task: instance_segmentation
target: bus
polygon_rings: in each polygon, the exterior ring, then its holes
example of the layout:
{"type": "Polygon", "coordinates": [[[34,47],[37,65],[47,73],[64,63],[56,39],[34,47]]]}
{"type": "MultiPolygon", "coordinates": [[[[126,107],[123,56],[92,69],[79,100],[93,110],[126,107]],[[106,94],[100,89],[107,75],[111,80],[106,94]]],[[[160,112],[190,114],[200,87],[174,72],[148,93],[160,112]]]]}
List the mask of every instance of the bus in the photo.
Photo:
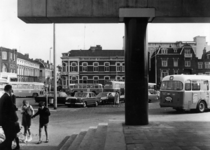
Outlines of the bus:
{"type": "Polygon", "coordinates": [[[125,87],[125,82],[123,81],[107,81],[104,86],[104,92],[116,92],[116,91],[120,92],[121,95],[124,95],[125,87]]]}
{"type": "MultiPolygon", "coordinates": [[[[114,92],[115,91],[119,91],[121,95],[124,95],[125,89],[125,82],[123,81],[108,81],[104,86],[104,91],[114,92]]],[[[157,88],[156,83],[148,83],[148,91],[152,94],[157,94],[157,88]]]]}
{"type": "Polygon", "coordinates": [[[196,110],[199,112],[203,112],[208,109],[209,109],[210,105],[210,89],[209,91],[210,76],[206,75],[168,75],[163,78],[162,81],[160,89],[160,107],[171,107],[176,110],[178,111],[189,110],[196,110]]]}
{"type": "Polygon", "coordinates": [[[12,86],[14,95],[17,97],[36,97],[42,95],[44,95],[44,83],[34,82],[8,82],[7,79],[0,78],[0,89],[1,93],[0,94],[5,91],[4,90],[5,85],[10,84],[12,86]]]}
{"type": "Polygon", "coordinates": [[[92,92],[96,94],[101,93],[99,92],[103,92],[103,88],[102,84],[92,83],[94,84],[90,83],[81,83],[77,84],[70,84],[69,86],[70,90],[69,91],[72,96],[77,92],[82,92],[86,91],[88,92],[92,92]]]}

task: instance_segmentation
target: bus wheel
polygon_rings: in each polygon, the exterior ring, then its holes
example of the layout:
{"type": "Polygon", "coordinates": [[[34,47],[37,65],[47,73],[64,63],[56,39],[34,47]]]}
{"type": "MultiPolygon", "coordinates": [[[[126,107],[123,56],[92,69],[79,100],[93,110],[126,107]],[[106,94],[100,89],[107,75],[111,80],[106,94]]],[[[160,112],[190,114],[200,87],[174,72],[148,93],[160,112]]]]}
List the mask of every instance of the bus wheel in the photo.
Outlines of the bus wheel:
{"type": "Polygon", "coordinates": [[[38,94],[37,93],[33,93],[33,97],[38,97],[38,94]]]}
{"type": "Polygon", "coordinates": [[[205,111],[206,107],[205,103],[206,102],[202,101],[198,104],[197,109],[197,111],[201,113],[205,111]]]}

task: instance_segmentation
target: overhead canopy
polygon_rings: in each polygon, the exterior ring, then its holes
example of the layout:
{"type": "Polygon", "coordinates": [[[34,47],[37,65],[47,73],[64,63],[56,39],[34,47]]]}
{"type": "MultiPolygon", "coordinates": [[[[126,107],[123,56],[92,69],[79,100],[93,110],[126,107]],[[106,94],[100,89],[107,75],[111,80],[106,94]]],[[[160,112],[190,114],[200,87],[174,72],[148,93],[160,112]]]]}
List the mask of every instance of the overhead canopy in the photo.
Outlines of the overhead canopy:
{"type": "Polygon", "coordinates": [[[18,0],[18,17],[22,20],[27,23],[117,23],[122,22],[124,17],[145,17],[149,18],[149,22],[154,23],[210,23],[210,0],[18,0]]]}

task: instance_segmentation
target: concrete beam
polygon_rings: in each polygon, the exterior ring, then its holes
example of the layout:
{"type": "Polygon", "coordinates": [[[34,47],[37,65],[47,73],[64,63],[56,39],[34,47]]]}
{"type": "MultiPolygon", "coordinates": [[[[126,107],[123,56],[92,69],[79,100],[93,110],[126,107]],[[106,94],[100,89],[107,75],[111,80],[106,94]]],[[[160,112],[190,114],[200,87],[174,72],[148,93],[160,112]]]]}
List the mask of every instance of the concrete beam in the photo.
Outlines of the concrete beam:
{"type": "MultiPolygon", "coordinates": [[[[120,16],[119,12],[123,9],[133,9],[134,13],[136,8],[142,10],[152,8],[155,10],[155,18],[148,21],[151,23],[187,23],[202,22],[209,23],[210,11],[210,0],[18,0],[18,17],[27,23],[120,23],[120,16]]],[[[136,12],[136,16],[142,16],[137,14],[139,12],[136,12]]]]}

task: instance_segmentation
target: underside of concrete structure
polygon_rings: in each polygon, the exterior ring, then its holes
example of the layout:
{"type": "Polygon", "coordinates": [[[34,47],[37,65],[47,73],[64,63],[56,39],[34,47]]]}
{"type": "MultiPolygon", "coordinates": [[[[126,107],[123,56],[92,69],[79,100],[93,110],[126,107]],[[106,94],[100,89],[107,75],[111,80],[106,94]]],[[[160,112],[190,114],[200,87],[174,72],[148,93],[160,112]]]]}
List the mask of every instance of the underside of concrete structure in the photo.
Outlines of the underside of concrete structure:
{"type": "Polygon", "coordinates": [[[18,0],[18,17],[27,23],[121,23],[119,22],[125,23],[125,125],[148,125],[148,78],[147,33],[147,23],[210,23],[210,0],[18,0]]]}
{"type": "Polygon", "coordinates": [[[133,15],[129,17],[146,17],[151,14],[152,18],[148,22],[152,23],[205,23],[210,22],[210,1],[208,0],[18,0],[18,17],[27,23],[118,23],[123,21],[123,17],[127,15],[132,14],[133,15]],[[152,11],[145,11],[145,9],[152,9],[152,11]]]}

